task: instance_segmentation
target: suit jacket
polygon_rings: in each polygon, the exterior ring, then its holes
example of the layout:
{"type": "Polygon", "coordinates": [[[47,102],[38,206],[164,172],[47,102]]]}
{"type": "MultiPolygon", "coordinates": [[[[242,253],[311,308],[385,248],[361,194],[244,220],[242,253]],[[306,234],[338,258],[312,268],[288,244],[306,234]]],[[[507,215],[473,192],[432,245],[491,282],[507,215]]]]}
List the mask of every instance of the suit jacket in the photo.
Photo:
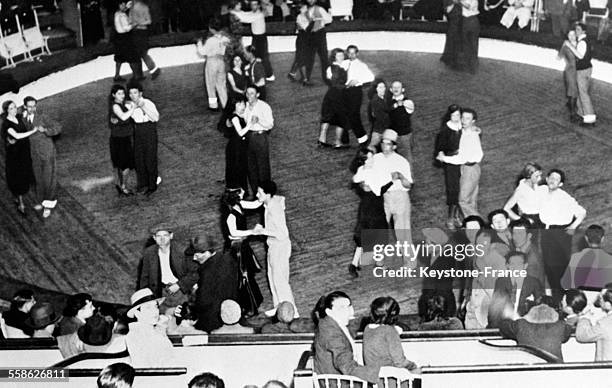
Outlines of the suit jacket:
{"type": "MultiPolygon", "coordinates": [[[[510,278],[504,278],[500,277],[496,281],[492,301],[489,307],[488,320],[488,327],[494,328],[498,326],[504,309],[508,304],[512,304],[513,290],[510,278]]],[[[518,301],[517,313],[521,317],[525,315],[543,293],[543,287],[538,279],[530,276],[525,276],[518,301]]]]}
{"type": "Polygon", "coordinates": [[[561,344],[567,342],[571,336],[572,328],[563,321],[558,321],[551,323],[534,323],[521,319],[514,321],[505,319],[500,322],[499,328],[502,335],[506,338],[514,339],[520,345],[528,345],[550,352],[563,360],[561,344]]]}
{"type": "MultiPolygon", "coordinates": [[[[164,285],[161,280],[161,271],[157,245],[152,245],[145,249],[139,268],[137,289],[150,288],[156,297],[161,297],[164,285]]],[[[182,292],[188,295],[198,279],[197,267],[197,263],[178,252],[173,244],[171,244],[170,251],[170,267],[174,276],[178,279],[178,284],[182,292]]]]}
{"type": "Polygon", "coordinates": [[[379,368],[364,366],[360,365],[355,361],[351,345],[349,340],[336,321],[332,318],[328,316],[319,321],[316,331],[313,345],[314,357],[314,369],[317,374],[339,374],[355,376],[372,383],[377,383],[378,379],[379,368]]]}
{"type": "Polygon", "coordinates": [[[594,325],[587,319],[580,319],[576,329],[576,341],[584,343],[596,342],[596,348],[595,361],[612,361],[612,314],[609,314],[600,320],[594,325]]]}
{"type": "Polygon", "coordinates": [[[56,122],[49,119],[43,114],[38,112],[34,115],[32,123],[25,117],[23,120],[24,124],[28,131],[32,130],[35,127],[40,126],[46,129],[46,133],[36,132],[30,138],[30,145],[32,158],[44,161],[54,160],[56,152],[53,140],[53,136],[58,136],[61,132],[61,126],[56,122]]]}

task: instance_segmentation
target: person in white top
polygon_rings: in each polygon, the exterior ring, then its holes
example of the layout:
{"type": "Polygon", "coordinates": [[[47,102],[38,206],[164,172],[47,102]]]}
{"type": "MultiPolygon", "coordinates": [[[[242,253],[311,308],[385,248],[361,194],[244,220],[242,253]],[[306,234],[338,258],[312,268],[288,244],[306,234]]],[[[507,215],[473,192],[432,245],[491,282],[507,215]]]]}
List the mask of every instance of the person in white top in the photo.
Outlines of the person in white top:
{"type": "Polygon", "coordinates": [[[135,78],[139,75],[140,68],[138,63],[140,59],[133,44],[131,34],[132,27],[128,13],[129,10],[132,6],[132,1],[124,0],[119,0],[118,8],[114,15],[114,27],[116,34],[113,41],[115,49],[115,54],[114,58],[115,64],[115,75],[113,81],[118,82],[126,81],[120,75],[121,66],[124,62],[128,62],[135,78]]]}
{"type": "MultiPolygon", "coordinates": [[[[373,169],[377,175],[384,176],[391,175],[393,183],[384,195],[384,209],[388,224],[393,220],[395,235],[399,243],[403,246],[406,244],[412,244],[411,225],[411,207],[409,191],[413,183],[410,164],[407,159],[395,152],[397,146],[396,142],[398,137],[397,132],[388,129],[383,132],[381,144],[382,152],[373,156],[373,169]]],[[[408,250],[403,250],[403,255],[404,266],[413,268],[416,264],[416,257],[410,257],[408,250]]]]}
{"type": "Polygon", "coordinates": [[[507,212],[510,219],[517,220],[522,217],[528,220],[532,226],[536,227],[540,225],[539,216],[539,202],[537,189],[542,179],[542,169],[539,164],[530,162],[526,164],[521,173],[522,178],[516,188],[512,195],[507,201],[503,208],[507,212]],[[518,212],[514,211],[515,206],[518,207],[518,212]]]}
{"type": "Polygon", "coordinates": [[[266,102],[259,99],[259,94],[255,86],[248,86],[246,90],[246,96],[248,101],[245,113],[245,120],[250,127],[247,135],[249,143],[247,155],[248,161],[248,174],[253,196],[256,192],[260,182],[270,180],[271,174],[269,155],[269,133],[274,125],[274,121],[271,108],[266,102]]]}
{"type": "Polygon", "coordinates": [[[576,229],[582,222],[586,216],[586,211],[575,199],[562,189],[565,179],[565,173],[559,169],[551,169],[548,174],[546,180],[547,185],[537,187],[540,204],[540,219],[544,226],[541,239],[542,253],[546,275],[552,291],[553,298],[559,303],[562,296],[562,288],[560,282],[570,260],[572,237],[576,229]]]}
{"type": "Polygon", "coordinates": [[[294,307],[294,318],[298,318],[299,316],[289,281],[289,261],[291,254],[291,243],[285,217],[285,197],[277,195],[277,186],[275,182],[268,180],[259,183],[257,194],[257,201],[241,201],[242,207],[246,209],[254,209],[263,205],[265,209],[264,216],[265,227],[260,233],[267,236],[267,242],[268,247],[267,260],[268,264],[267,271],[274,308],[265,312],[265,315],[269,317],[276,315],[276,310],[280,303],[285,302],[290,302],[294,307]]]}
{"type": "MultiPolygon", "coordinates": [[[[348,58],[343,61],[341,65],[347,72],[346,88],[344,92],[344,97],[346,102],[348,118],[355,135],[358,139],[359,144],[363,144],[369,140],[361,120],[361,108],[363,97],[362,85],[371,83],[375,78],[373,73],[367,65],[358,58],[359,48],[354,45],[349,45],[346,50],[346,54],[348,58]]],[[[349,144],[349,138],[348,131],[343,129],[341,140],[343,144],[349,144]]]]}
{"type": "Polygon", "coordinates": [[[477,204],[479,186],[479,182],[481,171],[479,164],[483,157],[483,153],[480,140],[481,129],[474,125],[478,117],[475,111],[469,108],[464,108],[462,111],[462,133],[459,144],[459,149],[457,155],[449,156],[440,151],[436,159],[444,163],[461,164],[460,192],[459,193],[459,204],[464,217],[472,215],[479,215],[477,204]]]}
{"type": "Polygon", "coordinates": [[[329,66],[328,61],[328,54],[325,25],[332,23],[332,16],[322,7],[317,4],[317,0],[307,0],[308,6],[308,17],[313,24],[309,41],[310,45],[309,56],[306,68],[306,79],[303,85],[308,86],[313,84],[310,82],[315,60],[315,55],[318,55],[321,67],[321,77],[324,82],[326,79],[326,70],[329,66]]]}
{"type": "Polygon", "coordinates": [[[529,23],[534,4],[534,0],[508,0],[509,7],[507,8],[500,21],[500,23],[508,29],[512,26],[515,20],[518,19],[518,25],[520,29],[525,28],[529,23]]]}
{"type": "Polygon", "coordinates": [[[274,81],[275,79],[269,57],[268,42],[266,32],[265,14],[261,8],[261,4],[260,0],[250,0],[251,12],[232,10],[231,11],[240,21],[251,25],[252,39],[252,44],[256,50],[256,56],[262,60],[267,81],[274,81]]]}
{"type": "Polygon", "coordinates": [[[221,26],[218,19],[212,19],[209,23],[209,31],[212,35],[208,37],[204,43],[200,38],[196,45],[198,54],[204,58],[205,62],[205,84],[208,97],[209,110],[218,111],[219,107],[217,95],[221,104],[221,108],[225,108],[228,100],[226,71],[224,57],[227,48],[230,44],[230,39],[225,35],[221,33],[221,26]]]}

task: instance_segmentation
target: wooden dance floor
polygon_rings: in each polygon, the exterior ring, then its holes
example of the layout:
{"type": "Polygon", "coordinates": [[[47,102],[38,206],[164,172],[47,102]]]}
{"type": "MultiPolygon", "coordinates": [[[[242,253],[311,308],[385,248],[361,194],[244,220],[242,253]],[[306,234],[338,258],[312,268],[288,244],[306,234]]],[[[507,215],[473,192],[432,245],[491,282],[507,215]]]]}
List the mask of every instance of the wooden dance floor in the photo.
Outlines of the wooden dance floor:
{"type": "MultiPolygon", "coordinates": [[[[112,174],[108,147],[107,98],[113,81],[108,79],[83,86],[41,101],[38,107],[63,124],[63,133],[57,142],[60,189],[58,209],[46,220],[30,209],[26,218],[17,213],[1,173],[0,194],[0,249],[3,253],[0,269],[5,276],[66,293],[89,291],[96,299],[127,304],[135,287],[136,267],[151,224],[168,220],[176,226],[175,242],[182,251],[189,237],[212,235],[220,245],[219,197],[223,190],[225,138],[215,129],[217,116],[207,112],[201,64],[165,69],[159,80],[145,82],[145,96],[155,102],[162,116],[159,125],[159,165],[163,183],[152,197],[119,198],[112,183],[101,183],[112,174]]],[[[455,103],[475,108],[479,115],[478,124],[483,130],[484,157],[480,190],[480,209],[483,214],[501,206],[512,191],[519,172],[526,161],[538,161],[545,169],[556,167],[566,170],[568,178],[565,188],[589,211],[584,227],[593,222],[605,223],[607,230],[612,210],[611,116],[612,86],[594,81],[593,97],[599,120],[596,129],[583,129],[568,122],[561,72],[512,63],[482,60],[479,74],[475,76],[449,71],[439,61],[437,55],[413,53],[361,52],[361,58],[387,80],[404,80],[407,95],[417,104],[413,120],[415,139],[414,187],[411,194],[413,209],[412,222],[415,240],[421,239],[421,228],[444,224],[446,210],[442,171],[432,166],[433,142],[446,106],[455,103]]],[[[293,54],[272,55],[277,81],[268,88],[276,125],[271,135],[272,176],[287,199],[287,218],[293,244],[291,263],[291,281],[299,311],[306,316],[320,295],[338,288],[351,294],[357,313],[364,313],[373,297],[389,294],[400,301],[403,313],[414,312],[420,285],[406,279],[376,279],[366,269],[356,281],[347,277],[347,266],[354,250],[353,236],[358,200],[350,185],[351,175],[347,167],[356,150],[355,138],[351,150],[336,151],[316,149],[320,105],[325,89],[315,68],[315,87],[304,88],[285,79],[293,54]]],[[[263,308],[272,306],[264,271],[257,277],[265,297],[263,308]]],[[[261,259],[266,260],[261,242],[253,244],[261,259]]]]}

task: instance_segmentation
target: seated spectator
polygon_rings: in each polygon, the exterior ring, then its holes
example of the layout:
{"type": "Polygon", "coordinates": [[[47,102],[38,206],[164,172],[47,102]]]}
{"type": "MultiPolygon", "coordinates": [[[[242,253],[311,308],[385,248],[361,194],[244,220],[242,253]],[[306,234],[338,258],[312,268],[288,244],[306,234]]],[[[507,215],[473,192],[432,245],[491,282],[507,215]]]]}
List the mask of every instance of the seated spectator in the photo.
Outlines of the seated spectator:
{"type": "Polygon", "coordinates": [[[575,289],[570,289],[565,291],[565,295],[562,301],[562,312],[565,316],[564,319],[566,323],[574,328],[576,328],[579,319],[581,314],[585,308],[587,304],[587,299],[585,293],[579,290],[575,289]]]}
{"type": "Polygon", "coordinates": [[[254,333],[253,328],[240,325],[241,313],[240,305],[236,301],[228,299],[222,302],[221,307],[221,319],[223,323],[223,326],[212,331],[211,334],[250,334],[254,333]]]}
{"type": "Polygon", "coordinates": [[[126,349],[125,340],[125,336],[113,333],[114,325],[114,321],[110,321],[100,314],[95,314],[88,319],[84,325],[80,327],[76,333],[74,333],[57,337],[58,345],[63,357],[67,358],[82,353],[117,353],[126,349]]]}
{"type": "Polygon", "coordinates": [[[527,257],[523,252],[514,251],[507,254],[506,259],[506,269],[513,271],[513,275],[519,275],[510,277],[499,277],[496,281],[492,301],[489,307],[488,316],[488,328],[496,328],[506,309],[511,309],[514,318],[522,317],[532,308],[544,293],[543,287],[539,280],[528,275],[524,276],[520,276],[520,271],[524,271],[525,275],[528,264],[527,257]]]}
{"type": "Polygon", "coordinates": [[[14,294],[9,310],[3,314],[7,332],[7,338],[24,338],[31,337],[34,331],[29,327],[25,323],[29,316],[30,311],[36,302],[33,291],[27,289],[23,289],[14,294]]]}
{"type": "Polygon", "coordinates": [[[316,305],[313,315],[315,319],[316,328],[313,346],[314,356],[314,372],[318,374],[339,374],[355,376],[374,384],[378,381],[379,368],[375,366],[362,366],[355,360],[353,350],[355,345],[354,340],[347,327],[350,321],[354,316],[354,311],[350,299],[347,294],[341,291],[335,291],[320,298],[316,305]]]}
{"type": "Polygon", "coordinates": [[[204,335],[208,333],[206,332],[195,328],[194,325],[196,324],[197,318],[193,305],[188,302],[186,302],[181,305],[176,307],[174,315],[170,319],[167,334],[186,335],[204,335]]]}
{"type": "Polygon", "coordinates": [[[107,366],[103,369],[98,376],[97,383],[98,388],[131,388],[135,377],[135,371],[133,367],[125,363],[115,363],[107,366]]]}
{"type": "Polygon", "coordinates": [[[612,289],[606,289],[603,293],[600,301],[602,310],[608,315],[601,319],[594,325],[585,317],[581,317],[578,322],[576,330],[576,341],[583,343],[590,343],[595,342],[596,346],[595,361],[612,361],[612,289]]]}
{"type": "Polygon", "coordinates": [[[442,295],[437,295],[433,294],[427,301],[427,311],[418,327],[418,331],[439,330],[463,330],[464,328],[462,323],[457,317],[448,317],[448,300],[442,295]]]}
{"type": "Polygon", "coordinates": [[[167,317],[160,318],[159,305],[163,302],[163,298],[156,298],[150,289],[147,288],[136,291],[131,297],[131,306],[127,313],[128,318],[136,318],[137,321],[129,324],[129,331],[126,337],[126,344],[131,358],[132,364],[136,367],[165,367],[173,365],[174,357],[174,351],[173,346],[166,334],[167,324],[167,317]]]}
{"type": "MultiPolygon", "coordinates": [[[[504,319],[500,322],[499,326],[501,334],[506,338],[514,339],[520,345],[526,345],[540,349],[548,352],[563,360],[561,345],[569,340],[572,330],[571,326],[567,325],[564,321],[560,321],[558,314],[554,309],[545,304],[541,304],[531,308],[531,309],[523,318],[516,320],[504,319]]],[[[507,311],[505,316],[512,316],[512,311],[507,311]]]]}
{"type": "Polygon", "coordinates": [[[489,223],[493,231],[491,243],[493,244],[492,248],[497,250],[501,256],[506,256],[510,251],[514,250],[510,228],[509,230],[510,219],[507,212],[502,209],[498,209],[489,213],[488,216],[489,223]]]}
{"type": "Polygon", "coordinates": [[[80,293],[68,297],[63,313],[62,319],[58,325],[58,336],[66,335],[74,333],[78,330],[78,328],[84,325],[87,319],[91,317],[94,313],[95,309],[93,305],[93,301],[91,295],[84,293],[80,293]]]}
{"type": "Polygon", "coordinates": [[[42,338],[53,337],[56,327],[57,322],[62,319],[61,315],[56,314],[53,305],[47,302],[41,302],[34,305],[30,311],[29,316],[25,323],[29,327],[34,330],[32,337],[37,338],[42,338]]]}
{"type": "Polygon", "coordinates": [[[278,306],[276,311],[276,315],[277,323],[268,323],[263,326],[261,330],[261,334],[291,333],[293,333],[290,327],[290,325],[294,318],[295,313],[295,309],[292,303],[287,301],[282,301],[278,306]]]}
{"type": "Polygon", "coordinates": [[[515,20],[518,19],[518,25],[520,29],[524,28],[528,25],[530,20],[534,4],[534,0],[508,0],[509,7],[507,8],[500,21],[500,23],[508,29],[512,26],[515,20]]]}
{"type": "Polygon", "coordinates": [[[572,254],[570,261],[564,274],[561,280],[561,285],[565,288],[577,288],[585,286],[588,287],[601,288],[612,279],[612,256],[603,249],[605,230],[599,225],[590,225],[585,232],[584,240],[587,247],[580,251],[572,254]]]}
{"type": "Polygon", "coordinates": [[[192,378],[188,385],[188,388],[225,388],[224,381],[215,375],[211,373],[202,373],[192,378]]]}
{"type": "Polygon", "coordinates": [[[364,364],[368,367],[372,367],[377,370],[384,366],[390,366],[412,370],[417,367],[415,363],[406,359],[403,351],[399,334],[403,330],[396,325],[400,309],[396,300],[390,297],[379,297],[373,301],[370,307],[370,315],[371,323],[365,329],[363,335],[363,348],[364,364]]]}
{"type": "Polygon", "coordinates": [[[261,8],[265,16],[265,22],[279,22],[283,21],[283,12],[280,6],[274,4],[271,0],[261,0],[261,8]]]}
{"type": "Polygon", "coordinates": [[[285,384],[277,380],[271,380],[267,382],[262,388],[288,388],[285,384]]]}

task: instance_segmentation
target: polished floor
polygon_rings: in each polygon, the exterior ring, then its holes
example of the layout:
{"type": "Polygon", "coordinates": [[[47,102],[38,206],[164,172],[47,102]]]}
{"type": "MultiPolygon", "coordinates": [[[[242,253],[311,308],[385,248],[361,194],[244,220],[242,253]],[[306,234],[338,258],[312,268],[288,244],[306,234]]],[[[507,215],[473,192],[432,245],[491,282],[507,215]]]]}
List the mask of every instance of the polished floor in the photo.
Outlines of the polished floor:
{"type": "MultiPolygon", "coordinates": [[[[207,111],[201,64],[165,69],[160,79],[145,82],[145,95],[156,103],[161,115],[159,126],[159,164],[163,183],[153,197],[119,198],[109,178],[112,174],[108,151],[107,98],[112,83],[110,79],[88,84],[39,102],[39,108],[63,124],[63,133],[57,141],[60,189],[58,209],[47,220],[31,209],[25,218],[17,213],[1,174],[0,181],[0,251],[4,253],[0,268],[5,276],[66,293],[89,291],[99,300],[127,303],[135,285],[137,263],[150,225],[163,220],[175,224],[175,242],[182,251],[189,237],[211,235],[220,243],[219,196],[223,190],[225,138],[214,128],[217,117],[207,111]]],[[[406,94],[417,104],[413,120],[415,139],[414,187],[412,193],[414,237],[419,240],[421,228],[444,224],[445,208],[442,171],[432,166],[433,142],[445,109],[452,102],[477,109],[485,156],[482,166],[480,207],[483,214],[502,206],[514,187],[517,175],[526,161],[538,161],[545,169],[556,167],[566,170],[568,178],[564,188],[589,210],[586,223],[601,222],[608,228],[612,209],[612,164],[610,160],[612,137],[608,129],[612,119],[612,85],[595,81],[592,92],[599,119],[596,129],[583,129],[568,122],[561,73],[520,64],[483,60],[478,76],[449,71],[438,60],[438,55],[412,53],[362,52],[361,58],[386,80],[404,80],[406,94]]],[[[314,88],[304,88],[291,83],[284,77],[293,59],[291,54],[272,55],[277,81],[268,88],[276,125],[271,136],[272,176],[287,199],[287,217],[292,240],[291,281],[299,310],[303,315],[311,310],[318,296],[337,288],[349,292],[358,313],[363,313],[375,296],[392,295],[401,302],[402,312],[414,312],[419,286],[414,280],[376,279],[366,269],[356,281],[345,275],[354,247],[352,238],[358,199],[350,186],[349,163],[357,148],[353,137],[353,149],[340,151],[316,149],[320,104],[325,88],[318,77],[314,88]]],[[[264,272],[258,278],[265,295],[264,309],[272,305],[264,272]]],[[[261,242],[252,244],[263,261],[265,256],[261,242]]]]}

